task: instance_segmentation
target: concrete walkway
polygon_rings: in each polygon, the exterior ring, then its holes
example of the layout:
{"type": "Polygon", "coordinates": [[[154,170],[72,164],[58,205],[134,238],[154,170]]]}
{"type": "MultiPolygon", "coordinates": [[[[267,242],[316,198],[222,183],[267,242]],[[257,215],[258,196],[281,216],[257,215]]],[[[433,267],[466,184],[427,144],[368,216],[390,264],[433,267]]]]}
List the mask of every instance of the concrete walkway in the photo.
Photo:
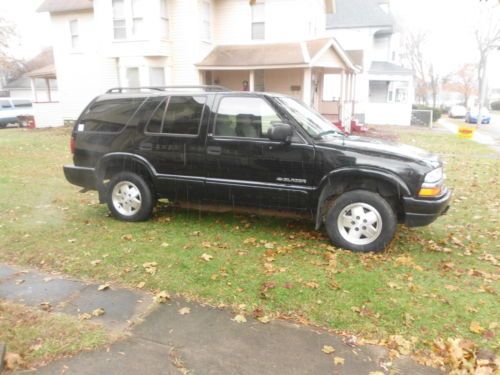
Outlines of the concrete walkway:
{"type": "Polygon", "coordinates": [[[107,314],[95,319],[111,329],[120,329],[129,332],[128,338],[96,352],[82,353],[70,358],[55,361],[35,372],[42,374],[118,374],[122,375],[135,374],[257,374],[261,375],[282,374],[330,374],[368,374],[372,371],[380,371],[385,374],[402,374],[421,375],[440,374],[437,370],[418,365],[408,358],[399,358],[391,363],[387,357],[387,350],[376,345],[348,346],[341,337],[323,331],[279,321],[263,324],[250,318],[245,324],[232,321],[234,314],[226,310],[216,309],[179,299],[147,309],[152,302],[152,297],[140,291],[111,288],[105,291],[97,292],[97,285],[29,271],[25,272],[13,267],[0,266],[0,298],[34,306],[49,300],[55,311],[73,314],[102,307],[107,314]],[[334,354],[325,354],[321,350],[325,344],[335,348],[334,354]],[[334,364],[334,357],[344,358],[344,364],[334,364]],[[179,310],[185,307],[191,308],[189,314],[180,314],[179,310]]]}

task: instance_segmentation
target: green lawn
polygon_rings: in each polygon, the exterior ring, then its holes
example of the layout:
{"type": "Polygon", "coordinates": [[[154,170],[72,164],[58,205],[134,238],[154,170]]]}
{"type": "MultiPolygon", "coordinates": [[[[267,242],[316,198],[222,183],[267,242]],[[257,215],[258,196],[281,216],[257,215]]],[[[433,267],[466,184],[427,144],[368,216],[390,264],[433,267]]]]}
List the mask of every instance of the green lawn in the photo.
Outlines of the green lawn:
{"type": "Polygon", "coordinates": [[[7,351],[21,357],[21,363],[16,361],[15,367],[26,368],[41,365],[63,355],[69,355],[84,350],[91,350],[103,345],[110,341],[109,336],[100,326],[85,322],[78,321],[76,318],[60,314],[51,314],[23,306],[4,302],[0,300],[0,342],[7,343],[7,351]]]}
{"type": "Polygon", "coordinates": [[[417,348],[428,348],[435,338],[459,337],[471,339],[482,347],[498,350],[498,320],[499,192],[497,183],[500,161],[491,149],[438,131],[401,128],[384,128],[393,136],[400,136],[401,141],[423,147],[441,154],[447,163],[448,184],[454,191],[454,202],[449,214],[428,227],[412,229],[401,227],[389,249],[382,255],[360,255],[332,248],[324,234],[313,232],[313,223],[306,221],[226,213],[212,213],[182,210],[164,206],[157,210],[153,220],[145,223],[123,223],[109,217],[106,206],[97,204],[96,193],[79,194],[77,187],[68,184],[62,174],[62,165],[70,162],[68,129],[31,131],[18,129],[0,131],[0,261],[56,270],[87,279],[116,282],[131,286],[144,282],[147,290],[164,290],[216,304],[230,305],[248,315],[260,308],[265,315],[287,317],[374,339],[382,339],[396,334],[415,339],[417,348]],[[156,274],[147,273],[142,265],[147,262],[157,262],[156,274]],[[481,329],[470,330],[470,322],[477,322],[481,329]],[[209,261],[199,258],[203,253],[214,257],[209,261]]]}

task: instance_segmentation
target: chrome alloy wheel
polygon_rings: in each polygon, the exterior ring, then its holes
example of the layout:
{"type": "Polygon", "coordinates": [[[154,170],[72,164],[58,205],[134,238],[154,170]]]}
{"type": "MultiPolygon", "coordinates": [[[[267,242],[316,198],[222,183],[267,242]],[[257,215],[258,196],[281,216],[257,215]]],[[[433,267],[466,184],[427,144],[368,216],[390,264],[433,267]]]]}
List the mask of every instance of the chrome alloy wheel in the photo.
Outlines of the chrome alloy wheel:
{"type": "Polygon", "coordinates": [[[350,204],[343,209],[340,214],[337,221],[338,229],[343,238],[353,244],[360,245],[366,245],[371,243],[378,238],[382,231],[382,219],[380,213],[371,205],[359,202],[350,204]]]}
{"type": "Polygon", "coordinates": [[[141,195],[140,191],[136,185],[128,181],[121,181],[114,186],[112,193],[112,202],[115,209],[122,215],[127,216],[131,216],[137,213],[140,209],[142,204],[141,195]]]}

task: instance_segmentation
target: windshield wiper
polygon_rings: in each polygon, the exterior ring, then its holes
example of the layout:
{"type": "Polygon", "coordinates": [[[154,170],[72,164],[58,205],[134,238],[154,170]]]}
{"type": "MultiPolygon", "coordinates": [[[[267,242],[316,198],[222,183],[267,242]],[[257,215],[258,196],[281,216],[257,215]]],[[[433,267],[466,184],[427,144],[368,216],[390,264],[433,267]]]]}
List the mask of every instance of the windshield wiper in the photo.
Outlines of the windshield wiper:
{"type": "Polygon", "coordinates": [[[322,132],[318,133],[315,138],[318,139],[324,136],[324,135],[331,134],[338,134],[344,136],[346,135],[342,132],[338,130],[335,130],[331,129],[333,130],[329,130],[322,132]]]}

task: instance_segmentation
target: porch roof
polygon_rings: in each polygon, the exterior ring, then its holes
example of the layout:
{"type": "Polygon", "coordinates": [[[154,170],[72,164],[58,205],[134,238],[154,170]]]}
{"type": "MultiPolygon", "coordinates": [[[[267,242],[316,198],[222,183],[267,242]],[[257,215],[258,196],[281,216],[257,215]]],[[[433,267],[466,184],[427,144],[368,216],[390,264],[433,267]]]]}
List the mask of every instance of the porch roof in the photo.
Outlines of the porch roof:
{"type": "Polygon", "coordinates": [[[197,64],[198,68],[202,70],[236,70],[259,69],[267,69],[322,66],[320,59],[330,48],[333,49],[336,56],[341,65],[339,67],[351,70],[357,70],[355,65],[347,53],[343,50],[335,39],[331,38],[324,38],[299,42],[270,43],[258,44],[230,45],[220,45],[215,47],[201,62],[197,64]]]}
{"type": "Polygon", "coordinates": [[[39,78],[56,79],[56,70],[54,65],[48,65],[41,68],[28,72],[26,75],[32,78],[39,78]]]}

